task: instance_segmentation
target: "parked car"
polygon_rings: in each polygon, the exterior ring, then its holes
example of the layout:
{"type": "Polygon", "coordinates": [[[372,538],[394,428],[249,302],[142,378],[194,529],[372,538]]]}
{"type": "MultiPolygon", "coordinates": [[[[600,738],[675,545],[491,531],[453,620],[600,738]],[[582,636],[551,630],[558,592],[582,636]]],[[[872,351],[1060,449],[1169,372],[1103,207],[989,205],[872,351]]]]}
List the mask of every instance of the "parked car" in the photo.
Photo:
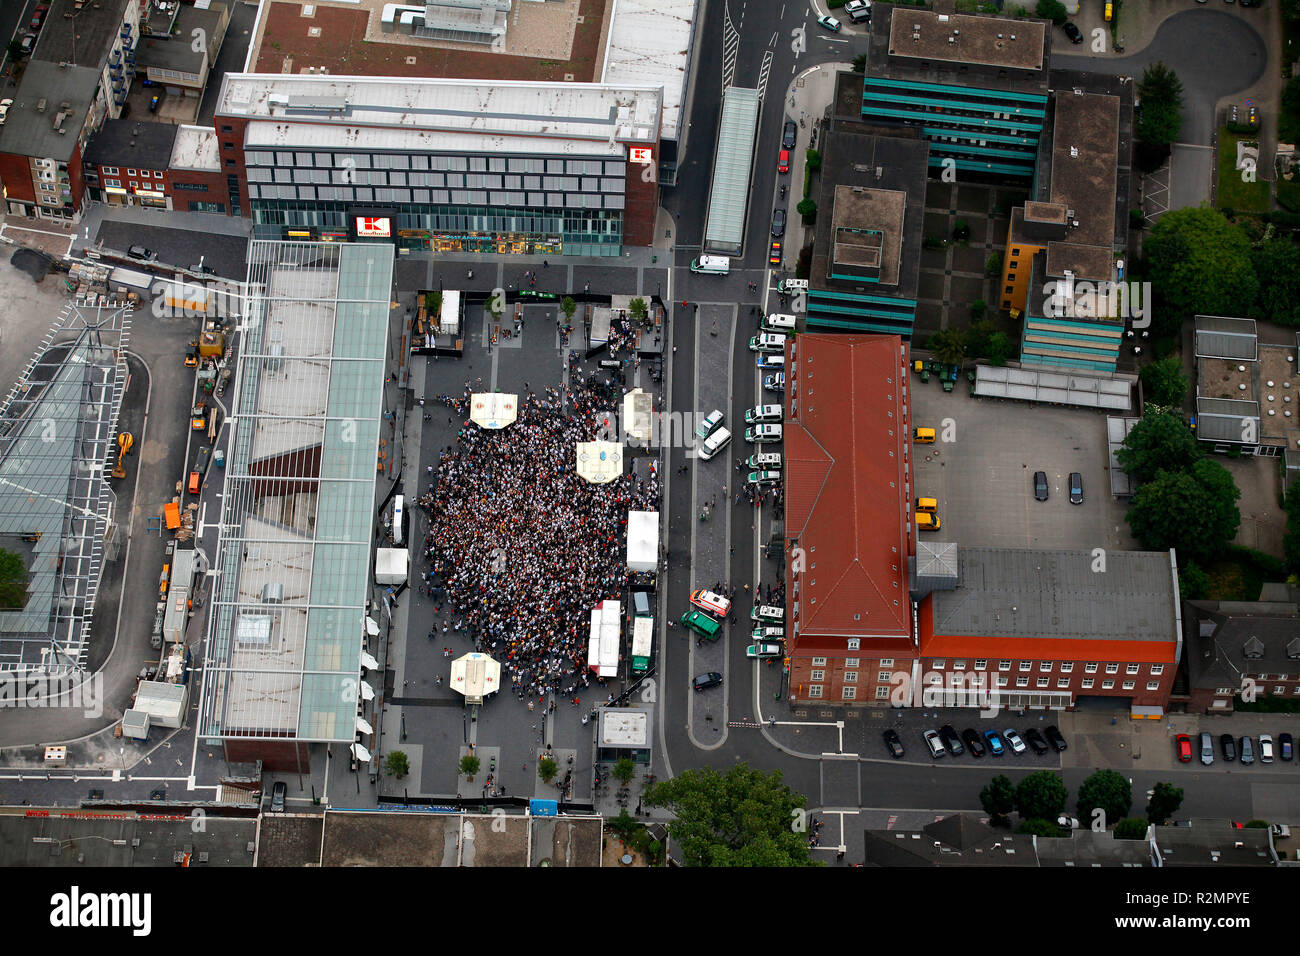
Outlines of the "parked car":
{"type": "Polygon", "coordinates": [[[1033,476],[1034,486],[1034,495],[1037,501],[1048,501],[1048,486],[1046,473],[1042,471],[1036,471],[1033,476]]]}
{"type": "Polygon", "coordinates": [[[789,150],[783,149],[779,152],[778,165],[778,173],[783,174],[789,173],[789,150]]]}
{"type": "Polygon", "coordinates": [[[747,478],[747,484],[752,485],[760,489],[766,489],[774,486],[781,481],[782,473],[775,471],[757,471],[748,473],[747,478]]]}
{"type": "Polygon", "coordinates": [[[1200,749],[1200,760],[1202,764],[1207,766],[1212,764],[1214,760],[1213,746],[1213,742],[1211,734],[1207,732],[1202,732],[1199,739],[1200,749]]]}
{"type": "Polygon", "coordinates": [[[962,739],[966,745],[972,756],[978,758],[983,756],[985,752],[985,747],[978,734],[973,728],[968,728],[962,732],[962,739]]]}
{"type": "Polygon", "coordinates": [[[1278,738],[1279,758],[1285,761],[1291,761],[1293,758],[1293,736],[1289,733],[1281,733],[1278,738]]]}
{"type": "Polygon", "coordinates": [[[22,55],[26,55],[31,53],[36,41],[36,35],[28,33],[24,35],[20,41],[19,47],[22,55]]]}
{"type": "Polygon", "coordinates": [[[1071,504],[1082,504],[1084,500],[1083,487],[1081,473],[1074,472],[1069,474],[1069,500],[1071,504]]]}
{"type": "Polygon", "coordinates": [[[990,729],[984,732],[984,737],[987,742],[989,750],[991,756],[1001,756],[1005,749],[1001,738],[998,731],[990,729]]]}
{"type": "Polygon", "coordinates": [[[1079,28],[1072,22],[1067,21],[1062,27],[1064,32],[1073,44],[1081,44],[1083,41],[1083,35],[1079,28]]]}
{"type": "Polygon", "coordinates": [[[1002,733],[1002,737],[1010,747],[1013,753],[1019,754],[1025,751],[1026,746],[1020,735],[1012,728],[1007,728],[1002,733]]]}
{"type": "Polygon", "coordinates": [[[782,651],[779,644],[771,643],[758,643],[749,645],[746,647],[746,656],[750,658],[773,658],[781,656],[782,651]]]}
{"type": "Polygon", "coordinates": [[[1191,738],[1186,734],[1178,734],[1176,737],[1176,750],[1178,761],[1185,763],[1189,763],[1193,760],[1191,738]]]}
{"type": "Polygon", "coordinates": [[[786,344],[786,337],[783,333],[769,332],[762,332],[749,338],[749,349],[756,352],[775,353],[783,352],[786,344]]]}
{"type": "Polygon", "coordinates": [[[884,731],[883,738],[886,746],[891,756],[895,759],[901,759],[905,753],[903,745],[897,732],[892,728],[884,731]]]}
{"type": "Polygon", "coordinates": [[[1259,734],[1258,741],[1259,759],[1261,763],[1272,763],[1274,759],[1273,739],[1270,734],[1259,734]]]}
{"type": "Polygon", "coordinates": [[[720,410],[714,410],[698,423],[695,429],[695,434],[698,439],[705,439],[724,421],[724,413],[720,410]]]}
{"type": "Polygon", "coordinates": [[[13,102],[12,98],[6,98],[0,101],[0,125],[3,125],[7,116],[7,113],[12,106],[13,102]]]}
{"type": "Polygon", "coordinates": [[[783,425],[773,423],[751,426],[745,430],[745,440],[752,443],[761,443],[780,442],[783,437],[783,425]]]}
{"type": "Polygon", "coordinates": [[[842,26],[839,20],[830,16],[819,16],[817,19],[817,24],[832,32],[840,32],[842,26]]]}
{"type": "Polygon", "coordinates": [[[1057,752],[1064,752],[1067,748],[1067,744],[1065,739],[1059,730],[1055,725],[1050,725],[1045,728],[1045,735],[1048,741],[1057,752]]]}
{"type": "Polygon", "coordinates": [[[773,240],[770,247],[769,260],[769,265],[779,265],[782,260],[782,243],[777,240],[773,240]]]}
{"type": "Polygon", "coordinates": [[[49,7],[45,4],[39,4],[36,8],[30,21],[29,26],[32,31],[39,31],[48,12],[49,7]]]}
{"type": "Polygon", "coordinates": [[[151,261],[156,259],[156,252],[141,245],[131,245],[127,252],[128,257],[142,261],[151,261]]]}
{"type": "Polygon", "coordinates": [[[783,410],[781,405],[773,403],[755,406],[744,411],[744,420],[746,424],[757,424],[767,422],[778,422],[782,420],[783,410]]]}
{"type": "Polygon", "coordinates": [[[715,672],[710,672],[698,675],[693,680],[693,687],[695,691],[700,691],[721,685],[723,678],[722,674],[715,672]]]}
{"type": "Polygon", "coordinates": [[[774,211],[772,220],[771,235],[775,238],[779,238],[783,236],[786,222],[786,212],[784,208],[779,208],[774,211]]]}
{"type": "Polygon", "coordinates": [[[939,758],[943,756],[945,752],[944,746],[940,739],[939,734],[933,729],[924,731],[923,736],[932,758],[939,758]]]}
{"type": "Polygon", "coordinates": [[[1029,745],[1034,751],[1036,755],[1042,755],[1047,753],[1049,748],[1041,733],[1035,728],[1028,728],[1025,734],[1025,738],[1029,745]]]}
{"type": "Polygon", "coordinates": [[[959,756],[964,752],[964,748],[958,735],[954,728],[950,724],[946,724],[939,730],[939,736],[948,752],[954,756],[959,756]]]}
{"type": "Polygon", "coordinates": [[[788,119],[784,124],[781,144],[784,149],[792,149],[796,146],[797,128],[796,120],[788,119]]]}
{"type": "Polygon", "coordinates": [[[1221,735],[1220,740],[1220,747],[1222,756],[1226,763],[1236,760],[1236,742],[1232,735],[1226,733],[1221,735]]]}
{"type": "Polygon", "coordinates": [[[287,792],[287,784],[282,781],[278,781],[273,785],[270,808],[270,812],[284,812],[286,808],[287,792]]]}
{"type": "Polygon", "coordinates": [[[706,589],[698,589],[690,593],[689,597],[690,603],[703,610],[720,618],[724,618],[729,614],[732,604],[731,600],[721,595],[706,589]]]}
{"type": "Polygon", "coordinates": [[[865,21],[869,21],[871,17],[871,7],[870,0],[849,0],[844,7],[844,11],[853,22],[865,21]]]}
{"type": "Polygon", "coordinates": [[[1242,736],[1239,742],[1240,762],[1243,766],[1254,763],[1254,751],[1252,741],[1249,736],[1242,736]]]}

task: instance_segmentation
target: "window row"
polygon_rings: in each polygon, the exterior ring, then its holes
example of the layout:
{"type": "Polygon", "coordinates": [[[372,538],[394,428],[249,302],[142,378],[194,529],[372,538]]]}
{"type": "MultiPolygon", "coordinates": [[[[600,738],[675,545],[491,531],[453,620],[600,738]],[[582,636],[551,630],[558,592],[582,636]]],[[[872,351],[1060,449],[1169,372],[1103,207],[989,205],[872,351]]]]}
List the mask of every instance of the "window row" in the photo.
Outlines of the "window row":
{"type": "Polygon", "coordinates": [[[327,184],[373,186],[394,186],[563,191],[615,194],[625,193],[625,183],[622,179],[583,177],[558,177],[412,172],[361,170],[350,168],[318,169],[249,167],[248,175],[249,182],[287,184],[327,184]]]}
{"type": "MultiPolygon", "coordinates": [[[[1062,673],[1070,673],[1074,670],[1075,662],[1039,661],[1038,668],[1039,672],[1050,673],[1057,669],[1062,673]]],[[[1133,663],[1124,665],[1126,675],[1137,675],[1141,673],[1142,665],[1133,663]]],[[[1033,671],[1035,662],[1027,660],[1018,661],[1018,671],[1023,672],[1033,671]]],[[[1165,664],[1151,664],[1148,672],[1152,676],[1162,676],[1165,664]]],[[[953,660],[952,670],[958,671],[967,670],[968,660],[953,660]]],[[[1088,662],[1084,664],[1084,673],[1096,673],[1101,665],[1097,662],[1088,662]]],[[[977,659],[973,662],[975,671],[987,670],[989,664],[988,660],[977,659]]],[[[1013,660],[999,660],[997,670],[1002,671],[1012,670],[1013,660]]],[[[1121,665],[1117,663],[1108,663],[1104,665],[1106,674],[1117,674],[1121,665]]],[[[948,662],[944,659],[935,659],[930,664],[932,669],[943,670],[948,662]]]]}
{"type": "Polygon", "coordinates": [[[625,198],[620,195],[607,196],[554,193],[491,192],[456,190],[440,190],[338,186],[259,185],[249,183],[249,198],[267,200],[292,200],[386,202],[463,205],[488,205],[561,209],[624,209],[625,198]]]}
{"type": "Polygon", "coordinates": [[[492,156],[443,156],[423,154],[381,154],[259,150],[249,148],[245,153],[246,165],[253,166],[331,169],[349,167],[359,169],[456,171],[460,172],[603,176],[626,177],[626,163],[621,160],[554,159],[492,156]]]}

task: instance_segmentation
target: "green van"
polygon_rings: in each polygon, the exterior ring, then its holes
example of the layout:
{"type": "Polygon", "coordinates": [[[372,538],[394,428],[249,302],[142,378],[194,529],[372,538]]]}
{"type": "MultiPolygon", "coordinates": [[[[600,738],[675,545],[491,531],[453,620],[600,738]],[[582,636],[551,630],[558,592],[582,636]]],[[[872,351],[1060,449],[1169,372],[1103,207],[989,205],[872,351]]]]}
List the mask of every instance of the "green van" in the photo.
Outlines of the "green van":
{"type": "Polygon", "coordinates": [[[692,610],[682,615],[680,622],[686,628],[695,632],[701,637],[710,641],[717,640],[721,626],[720,622],[699,610],[692,610]]]}

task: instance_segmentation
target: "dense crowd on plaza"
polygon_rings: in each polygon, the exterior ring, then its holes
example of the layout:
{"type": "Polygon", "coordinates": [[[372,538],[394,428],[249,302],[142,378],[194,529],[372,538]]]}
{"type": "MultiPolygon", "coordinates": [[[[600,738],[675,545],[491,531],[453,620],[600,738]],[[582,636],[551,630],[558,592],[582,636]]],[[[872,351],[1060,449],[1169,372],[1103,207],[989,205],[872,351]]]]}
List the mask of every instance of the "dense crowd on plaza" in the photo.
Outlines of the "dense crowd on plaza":
{"type": "MultiPolygon", "coordinates": [[[[576,473],[575,444],[598,439],[608,404],[590,387],[581,382],[565,389],[546,388],[541,396],[530,392],[521,400],[517,420],[504,429],[485,429],[467,420],[459,431],[457,445],[443,449],[432,489],[419,502],[430,517],[430,531],[424,540],[433,582],[444,589],[442,599],[450,611],[462,617],[479,650],[491,653],[508,670],[516,696],[543,699],[548,694],[574,695],[588,684],[587,654],[591,608],[605,599],[619,600],[625,581],[626,522],[628,510],[658,510],[660,489],[657,476],[624,475],[605,485],[590,484],[576,473]]],[[[471,391],[467,383],[463,399],[443,395],[444,404],[467,418],[471,391]]]]}

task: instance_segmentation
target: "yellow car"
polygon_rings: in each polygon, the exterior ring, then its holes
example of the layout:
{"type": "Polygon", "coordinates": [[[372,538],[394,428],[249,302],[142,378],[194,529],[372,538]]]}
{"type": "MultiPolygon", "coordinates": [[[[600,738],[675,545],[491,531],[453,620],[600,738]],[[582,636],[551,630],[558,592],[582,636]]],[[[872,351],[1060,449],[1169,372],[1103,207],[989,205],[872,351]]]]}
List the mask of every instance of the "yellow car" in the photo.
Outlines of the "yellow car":
{"type": "Polygon", "coordinates": [[[1113,4],[1112,0],[1106,0],[1104,7],[1104,20],[1107,22],[1111,22],[1113,15],[1113,4]]]}

